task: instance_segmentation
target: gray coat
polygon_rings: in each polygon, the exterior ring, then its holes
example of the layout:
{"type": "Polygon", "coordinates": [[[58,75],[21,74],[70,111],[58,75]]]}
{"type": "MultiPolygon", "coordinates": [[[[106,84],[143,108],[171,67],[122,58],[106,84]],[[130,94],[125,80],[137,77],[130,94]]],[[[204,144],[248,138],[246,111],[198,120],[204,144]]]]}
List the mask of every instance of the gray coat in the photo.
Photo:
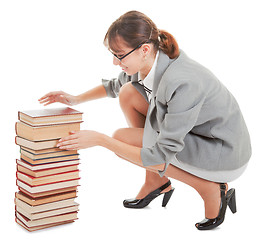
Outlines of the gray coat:
{"type": "MultiPolygon", "coordinates": [[[[150,101],[144,129],[143,144],[141,151],[141,157],[144,166],[156,165],[165,163],[165,170],[159,172],[162,177],[170,163],[200,177],[213,181],[221,181],[219,182],[231,181],[240,176],[248,162],[251,155],[250,137],[245,123],[237,102],[233,96],[219,80],[206,68],[191,59],[181,50],[178,59],[171,59],[161,51],[158,59],[153,88],[151,101],[150,101]],[[219,178],[215,175],[220,172],[219,178]]],[[[117,79],[107,80],[102,80],[109,97],[117,97],[121,86],[126,82],[131,81],[138,91],[147,99],[145,92],[138,83],[138,74],[129,76],[122,72],[117,79]]]]}

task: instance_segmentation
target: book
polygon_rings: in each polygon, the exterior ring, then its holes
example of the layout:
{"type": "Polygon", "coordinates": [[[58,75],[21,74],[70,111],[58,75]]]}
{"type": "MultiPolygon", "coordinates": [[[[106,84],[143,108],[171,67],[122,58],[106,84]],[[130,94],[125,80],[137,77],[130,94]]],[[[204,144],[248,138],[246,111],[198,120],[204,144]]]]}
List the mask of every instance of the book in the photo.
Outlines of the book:
{"type": "Polygon", "coordinates": [[[20,207],[20,208],[24,209],[25,212],[32,213],[36,213],[48,211],[67,207],[79,205],[75,202],[75,199],[73,198],[57,201],[43,204],[39,205],[32,206],[25,202],[17,198],[15,198],[15,203],[16,207],[20,207]]]}
{"type": "Polygon", "coordinates": [[[59,151],[57,148],[53,148],[48,151],[46,151],[50,149],[47,149],[44,151],[39,150],[37,151],[28,149],[28,148],[21,147],[20,152],[21,154],[30,158],[33,160],[46,159],[44,158],[60,157],[70,155],[78,154],[77,151],[78,150],[63,150],[59,149],[59,151]]]}
{"type": "Polygon", "coordinates": [[[15,129],[18,136],[26,139],[32,141],[37,141],[50,140],[59,139],[68,136],[71,131],[79,131],[80,129],[80,123],[69,123],[57,125],[50,125],[40,126],[34,127],[22,122],[16,122],[15,129]]]}
{"type": "Polygon", "coordinates": [[[72,191],[59,193],[51,195],[40,197],[34,198],[20,191],[19,191],[15,193],[15,197],[28,204],[32,206],[34,206],[48,203],[58,201],[67,199],[72,198],[76,198],[77,196],[77,191],[72,191]]]}
{"type": "Polygon", "coordinates": [[[19,159],[16,160],[17,165],[23,166],[24,167],[32,171],[35,171],[49,169],[53,168],[64,167],[73,165],[77,165],[79,164],[79,160],[69,160],[57,162],[45,163],[39,164],[35,164],[33,165],[23,160],[19,159]]]}
{"type": "Polygon", "coordinates": [[[70,187],[75,187],[79,185],[79,179],[71,180],[55,183],[48,184],[44,185],[36,186],[32,186],[23,182],[18,179],[17,180],[17,186],[23,189],[27,192],[32,193],[38,193],[50,191],[55,190],[62,189],[70,187]]]}
{"type": "Polygon", "coordinates": [[[51,163],[64,161],[77,160],[79,154],[75,154],[67,156],[56,157],[50,158],[40,159],[36,159],[34,160],[22,154],[20,155],[21,159],[33,165],[38,164],[51,163]]]}
{"type": "Polygon", "coordinates": [[[50,224],[46,224],[41,226],[29,227],[27,226],[21,221],[16,217],[15,219],[16,223],[17,223],[24,228],[30,232],[40,230],[47,228],[48,228],[61,225],[63,224],[67,224],[72,223],[75,221],[73,220],[72,220],[61,222],[50,224]]]}
{"type": "Polygon", "coordinates": [[[58,215],[50,217],[40,219],[32,221],[16,211],[16,218],[18,219],[29,228],[34,227],[47,225],[57,223],[68,221],[76,220],[77,218],[77,212],[70,213],[58,215]]]}
{"type": "Polygon", "coordinates": [[[66,207],[52,210],[44,211],[45,212],[31,213],[26,211],[22,208],[18,206],[16,207],[16,211],[20,213],[24,216],[30,220],[35,220],[48,217],[59,215],[67,213],[77,212],[79,210],[78,205],[76,202],[74,206],[72,206],[66,207]]]}
{"type": "Polygon", "coordinates": [[[58,139],[38,141],[31,141],[27,139],[17,136],[15,138],[15,143],[20,146],[28,148],[32,150],[42,150],[46,149],[55,148],[58,143],[58,139]]]}
{"type": "Polygon", "coordinates": [[[69,166],[53,168],[41,170],[33,171],[29,169],[18,164],[17,165],[17,171],[21,172],[22,173],[26,174],[35,178],[41,177],[58,174],[63,173],[70,172],[78,170],[78,165],[69,165],[69,166]]]}
{"type": "Polygon", "coordinates": [[[68,107],[64,108],[44,109],[39,110],[19,111],[18,114],[18,118],[19,120],[32,126],[37,126],[55,124],[62,124],[72,122],[81,122],[82,120],[82,115],[83,113],[68,107]]]}
{"type": "Polygon", "coordinates": [[[17,171],[17,179],[33,187],[34,186],[38,186],[55,183],[61,182],[69,180],[79,179],[79,170],[74,170],[76,171],[66,172],[40,177],[33,177],[24,173],[17,171]]]}
{"type": "Polygon", "coordinates": [[[18,185],[18,190],[23,193],[29,196],[30,197],[35,199],[43,197],[52,197],[57,194],[65,193],[75,191],[77,191],[77,187],[78,185],[74,186],[66,187],[59,189],[55,189],[42,192],[40,192],[32,193],[19,186],[18,185]]]}
{"type": "Polygon", "coordinates": [[[20,150],[22,150],[23,148],[23,150],[28,152],[33,155],[39,155],[48,154],[52,154],[50,155],[60,153],[60,155],[67,155],[67,153],[76,154],[77,154],[77,150],[63,150],[57,147],[45,149],[41,149],[37,150],[32,149],[22,146],[20,146],[20,150]]]}

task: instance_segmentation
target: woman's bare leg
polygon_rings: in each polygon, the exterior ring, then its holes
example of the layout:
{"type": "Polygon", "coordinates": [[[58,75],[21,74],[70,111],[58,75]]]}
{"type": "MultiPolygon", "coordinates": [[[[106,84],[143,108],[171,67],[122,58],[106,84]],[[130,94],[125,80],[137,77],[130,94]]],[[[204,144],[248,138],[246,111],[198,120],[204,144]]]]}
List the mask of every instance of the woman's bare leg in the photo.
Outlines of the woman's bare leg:
{"type": "MultiPolygon", "coordinates": [[[[139,128],[135,132],[135,134],[139,134],[140,137],[136,136],[133,139],[133,131],[127,130],[127,133],[123,134],[120,132],[114,134],[114,137],[124,142],[129,143],[136,146],[142,146],[142,141],[143,131],[145,120],[149,105],[142,95],[133,87],[131,83],[126,83],[128,84],[123,85],[119,94],[119,99],[121,108],[126,118],[126,120],[130,128],[139,128]]],[[[143,198],[152,191],[166,183],[169,179],[166,177],[161,178],[158,173],[146,170],[146,175],[145,182],[141,189],[136,198],[139,199],[143,198]]],[[[164,190],[164,192],[170,191],[171,186],[164,190]]]]}
{"type": "MultiPolygon", "coordinates": [[[[146,176],[145,183],[137,196],[137,199],[143,198],[149,193],[160,186],[166,181],[167,183],[168,177],[172,178],[187,184],[195,189],[200,195],[203,198],[205,207],[205,214],[206,218],[213,218],[217,217],[219,211],[220,203],[220,197],[219,184],[197,177],[176,167],[170,164],[166,172],[165,177],[161,178],[158,173],[154,171],[146,170],[146,176]]],[[[119,95],[120,105],[123,111],[128,123],[131,128],[124,129],[120,129],[115,132],[113,137],[127,143],[137,146],[142,146],[143,129],[148,108],[148,104],[141,94],[130,84],[132,83],[126,83],[122,88],[119,95]]],[[[171,188],[165,190],[164,192],[169,191],[171,188]]]]}
{"type": "Polygon", "coordinates": [[[140,93],[136,90],[134,86],[129,82],[122,86],[119,94],[119,98],[120,106],[126,118],[129,127],[134,128],[144,128],[145,120],[149,105],[148,103],[140,93]]]}
{"type": "Polygon", "coordinates": [[[217,217],[219,212],[221,198],[220,196],[220,192],[219,183],[212,182],[198,177],[191,174],[170,164],[167,169],[165,176],[170,177],[177,180],[182,182],[194,188],[200,195],[204,201],[205,209],[205,214],[206,218],[210,218],[211,219],[217,217]]]}
{"type": "MultiPolygon", "coordinates": [[[[157,172],[153,170],[146,170],[146,181],[136,199],[140,199],[140,196],[144,197],[150,192],[154,190],[162,185],[167,182],[168,177],[182,182],[194,188],[200,195],[203,198],[205,206],[205,214],[206,218],[213,218],[217,217],[219,211],[220,203],[220,195],[219,184],[214,182],[208,181],[204,179],[200,178],[178,168],[172,165],[169,165],[165,174],[165,177],[161,178],[157,172]]],[[[119,129],[114,133],[113,137],[119,140],[135,146],[142,147],[143,128],[122,128],[124,129],[119,129]]],[[[166,188],[163,192],[168,192],[171,188],[166,188]]]]}

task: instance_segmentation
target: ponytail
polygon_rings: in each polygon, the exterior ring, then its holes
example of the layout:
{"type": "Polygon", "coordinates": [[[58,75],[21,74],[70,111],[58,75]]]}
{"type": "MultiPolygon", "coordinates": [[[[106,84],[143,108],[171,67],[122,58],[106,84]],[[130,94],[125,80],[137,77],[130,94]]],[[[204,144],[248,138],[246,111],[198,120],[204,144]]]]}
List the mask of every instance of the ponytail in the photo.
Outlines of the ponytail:
{"type": "Polygon", "coordinates": [[[159,30],[159,47],[165,54],[169,56],[169,58],[173,59],[178,57],[179,55],[179,49],[178,44],[175,39],[171,34],[166,31],[162,30],[159,30]]]}

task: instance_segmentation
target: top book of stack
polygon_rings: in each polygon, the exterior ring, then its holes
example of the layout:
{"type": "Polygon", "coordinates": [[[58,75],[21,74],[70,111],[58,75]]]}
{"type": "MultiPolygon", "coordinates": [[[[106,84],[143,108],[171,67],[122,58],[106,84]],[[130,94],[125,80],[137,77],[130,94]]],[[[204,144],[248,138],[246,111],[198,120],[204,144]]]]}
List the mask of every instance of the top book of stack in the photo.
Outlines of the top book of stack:
{"type": "Polygon", "coordinates": [[[78,123],[82,122],[82,112],[80,112],[71,108],[67,107],[68,108],[63,108],[45,109],[39,110],[19,111],[18,114],[18,118],[20,121],[30,125],[34,127],[39,126],[53,125],[71,123],[78,123]]]}

